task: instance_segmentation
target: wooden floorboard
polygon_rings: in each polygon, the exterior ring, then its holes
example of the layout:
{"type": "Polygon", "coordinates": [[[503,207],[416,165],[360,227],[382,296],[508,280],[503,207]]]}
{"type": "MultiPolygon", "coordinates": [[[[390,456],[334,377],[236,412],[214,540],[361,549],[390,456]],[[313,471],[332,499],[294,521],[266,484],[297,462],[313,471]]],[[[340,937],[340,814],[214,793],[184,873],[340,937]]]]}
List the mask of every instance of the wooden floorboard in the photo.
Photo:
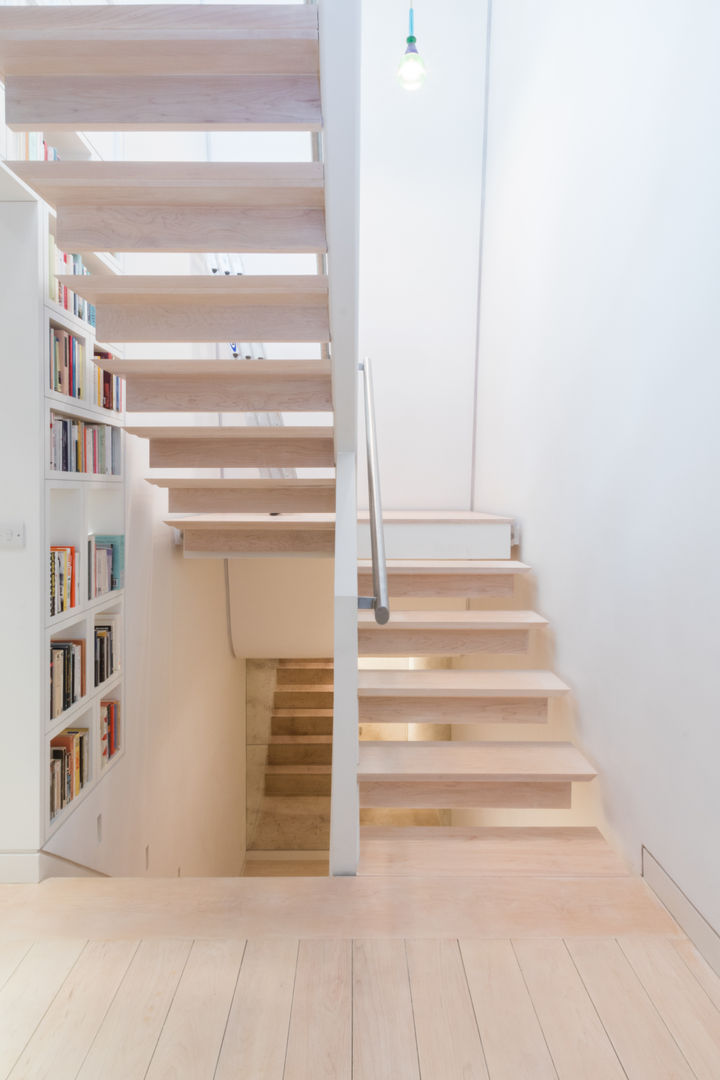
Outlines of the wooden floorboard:
{"type": "Polygon", "coordinates": [[[656,935],[581,938],[509,937],[295,938],[286,931],[265,938],[106,940],[55,940],[14,943],[19,960],[0,994],[0,1080],[72,1080],[78,1078],[234,1080],[497,1080],[716,1080],[720,1074],[720,1011],[712,997],[719,981],[685,939],[656,935]]]}
{"type": "Polygon", "coordinates": [[[176,991],[148,1070],[146,1080],[167,1080],[171,1077],[210,1077],[214,1074],[221,1048],[245,947],[245,941],[220,939],[211,941],[195,941],[176,991]]]}
{"type": "Polygon", "coordinates": [[[617,942],[609,939],[569,940],[568,945],[572,958],[628,1076],[634,1080],[693,1080],[694,1073],[617,942]]]}
{"type": "Polygon", "coordinates": [[[339,939],[335,940],[307,940],[300,943],[298,957],[284,1075],[282,1080],[350,1080],[352,1073],[352,941],[339,939]]]}
{"type": "Polygon", "coordinates": [[[420,1075],[407,961],[404,941],[361,940],[354,943],[353,983],[353,1080],[420,1080],[420,1075]]]}
{"type": "Polygon", "coordinates": [[[463,961],[488,1066],[492,1080],[518,1080],[521,1076],[537,1080],[557,1080],[557,1075],[541,1028],[510,941],[462,940],[461,947],[463,961]]]}
{"type": "Polygon", "coordinates": [[[215,1073],[215,1080],[282,1080],[284,1068],[297,960],[298,940],[287,936],[271,940],[249,941],[246,948],[215,1073]]]}
{"type": "Polygon", "coordinates": [[[142,942],[133,959],[77,1075],[78,1080],[144,1080],[193,943],[189,940],[151,939],[142,942]]]}

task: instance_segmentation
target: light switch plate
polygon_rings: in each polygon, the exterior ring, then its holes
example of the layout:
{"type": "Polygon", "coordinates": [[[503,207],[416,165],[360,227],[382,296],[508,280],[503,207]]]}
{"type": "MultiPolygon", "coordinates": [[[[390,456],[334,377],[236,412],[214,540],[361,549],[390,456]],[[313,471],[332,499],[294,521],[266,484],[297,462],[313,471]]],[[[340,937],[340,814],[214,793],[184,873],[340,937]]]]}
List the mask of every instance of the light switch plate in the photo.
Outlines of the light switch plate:
{"type": "Polygon", "coordinates": [[[25,529],[23,523],[0,523],[0,549],[16,549],[25,547],[25,529]]]}

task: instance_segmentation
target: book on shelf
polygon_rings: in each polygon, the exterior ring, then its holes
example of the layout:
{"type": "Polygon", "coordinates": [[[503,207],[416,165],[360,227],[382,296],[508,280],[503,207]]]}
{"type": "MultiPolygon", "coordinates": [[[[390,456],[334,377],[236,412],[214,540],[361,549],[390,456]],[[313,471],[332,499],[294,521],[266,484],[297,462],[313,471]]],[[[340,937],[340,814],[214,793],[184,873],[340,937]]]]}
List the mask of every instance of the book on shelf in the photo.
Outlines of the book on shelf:
{"type": "Polygon", "coordinates": [[[51,410],[50,417],[50,468],[57,471],[75,473],[88,473],[96,475],[121,475],[121,433],[119,428],[111,425],[90,423],[74,417],[66,417],[51,410]]]}
{"type": "Polygon", "coordinates": [[[93,599],[109,592],[124,588],[125,540],[124,535],[109,535],[91,534],[88,539],[88,598],[93,599]]]}
{"type": "Polygon", "coordinates": [[[85,657],[86,644],[84,640],[52,640],[50,644],[50,719],[56,719],[86,694],[86,670],[85,657]]]}
{"type": "Polygon", "coordinates": [[[99,686],[113,675],[118,667],[116,620],[116,616],[103,616],[103,622],[95,625],[94,630],[94,675],[95,687],[99,686]]]}
{"type": "Polygon", "coordinates": [[[123,410],[123,378],[103,369],[103,361],[113,360],[112,354],[95,348],[94,353],[94,361],[97,367],[93,388],[93,403],[107,409],[120,412],[123,410]]]}
{"type": "Polygon", "coordinates": [[[78,577],[78,564],[76,548],[72,546],[54,545],[50,549],[50,615],[55,616],[79,605],[78,577]]]}
{"type": "Polygon", "coordinates": [[[42,132],[15,132],[15,159],[29,161],[53,161],[60,160],[57,149],[49,145],[42,132]]]}
{"type": "Polygon", "coordinates": [[[85,344],[80,338],[51,324],[50,329],[50,389],[80,400],[85,397],[85,344]]]}
{"type": "Polygon", "coordinates": [[[51,819],[79,794],[90,778],[89,767],[89,733],[87,728],[68,728],[52,739],[50,743],[50,813],[51,819]]]}
{"type": "Polygon", "coordinates": [[[84,264],[82,258],[79,254],[65,253],[57,246],[54,236],[50,232],[49,239],[48,286],[50,299],[77,317],[95,327],[95,307],[59,280],[59,275],[85,275],[90,273],[84,264]]]}
{"type": "Polygon", "coordinates": [[[120,702],[115,700],[103,700],[100,704],[100,724],[101,754],[102,766],[107,765],[119,748],[119,734],[120,702]]]}

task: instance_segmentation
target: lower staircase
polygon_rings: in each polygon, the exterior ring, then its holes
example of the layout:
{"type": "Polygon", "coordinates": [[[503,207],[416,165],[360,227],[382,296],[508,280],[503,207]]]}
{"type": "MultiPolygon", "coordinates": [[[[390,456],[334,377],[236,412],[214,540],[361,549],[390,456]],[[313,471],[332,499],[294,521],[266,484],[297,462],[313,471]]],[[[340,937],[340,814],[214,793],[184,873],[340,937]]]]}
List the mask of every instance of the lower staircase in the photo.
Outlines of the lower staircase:
{"type": "Polygon", "coordinates": [[[332,757],[333,701],[333,663],[331,659],[308,660],[280,660],[277,664],[266,759],[259,803],[248,808],[248,855],[243,876],[310,875],[327,874],[330,820],[330,792],[332,757]]]}

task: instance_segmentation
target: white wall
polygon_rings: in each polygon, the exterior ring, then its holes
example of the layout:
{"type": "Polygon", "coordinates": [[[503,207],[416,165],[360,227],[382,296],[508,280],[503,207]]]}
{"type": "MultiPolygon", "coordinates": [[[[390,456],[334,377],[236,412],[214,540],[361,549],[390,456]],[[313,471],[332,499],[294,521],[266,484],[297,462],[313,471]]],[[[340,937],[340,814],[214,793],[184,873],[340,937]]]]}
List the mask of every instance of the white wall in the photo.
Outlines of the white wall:
{"type": "Polygon", "coordinates": [[[710,1],[614,0],[582,5],[567,0],[495,2],[493,11],[486,223],[482,289],[476,507],[520,514],[524,530],[522,555],[538,571],[540,610],[551,619],[557,642],[557,670],[575,687],[581,743],[600,770],[609,821],[636,865],[644,843],[711,923],[720,928],[720,862],[717,857],[720,743],[717,626],[720,574],[714,549],[720,527],[718,390],[720,216],[720,155],[716,138],[720,9],[710,1]]]}
{"type": "MultiPolygon", "coordinates": [[[[365,0],[363,7],[363,94],[362,101],[360,350],[373,358],[383,501],[388,508],[470,508],[476,334],[476,315],[486,17],[486,1],[454,0],[416,6],[417,43],[429,71],[423,89],[414,93],[402,90],[395,78],[407,35],[407,4],[399,0],[365,0]]],[[[362,475],[358,487],[360,505],[367,505],[367,484],[362,475]]]]}

